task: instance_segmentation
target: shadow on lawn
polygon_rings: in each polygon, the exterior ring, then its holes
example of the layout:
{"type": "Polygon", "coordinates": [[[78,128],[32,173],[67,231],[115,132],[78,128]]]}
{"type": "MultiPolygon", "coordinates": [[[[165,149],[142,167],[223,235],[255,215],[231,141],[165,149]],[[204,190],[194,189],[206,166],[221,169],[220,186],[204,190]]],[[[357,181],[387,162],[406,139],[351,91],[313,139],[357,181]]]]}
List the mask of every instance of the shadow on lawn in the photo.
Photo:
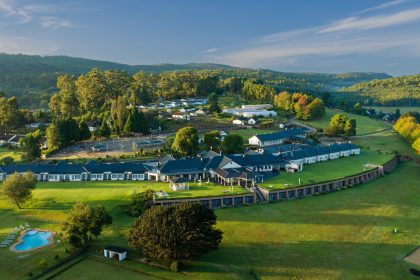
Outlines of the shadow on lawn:
{"type": "Polygon", "coordinates": [[[336,278],[345,279],[412,279],[407,269],[411,266],[402,260],[404,256],[416,248],[417,244],[398,245],[394,244],[367,243],[306,241],[290,244],[280,244],[276,245],[260,243],[243,245],[226,245],[202,258],[201,261],[210,262],[221,265],[254,269],[263,277],[289,279],[299,277],[299,279],[315,278],[320,279],[336,278]]]}

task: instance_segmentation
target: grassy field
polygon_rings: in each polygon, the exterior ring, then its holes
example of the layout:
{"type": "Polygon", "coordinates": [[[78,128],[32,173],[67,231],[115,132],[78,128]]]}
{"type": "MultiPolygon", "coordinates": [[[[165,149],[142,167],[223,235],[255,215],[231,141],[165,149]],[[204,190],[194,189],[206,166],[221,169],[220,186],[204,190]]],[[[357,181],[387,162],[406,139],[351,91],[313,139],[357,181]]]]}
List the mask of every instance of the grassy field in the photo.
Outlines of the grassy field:
{"type": "Polygon", "coordinates": [[[385,113],[395,113],[395,112],[397,108],[400,109],[400,113],[403,114],[411,111],[412,112],[420,112],[420,107],[390,107],[374,106],[370,106],[367,108],[374,108],[377,112],[381,111],[385,113]]]}
{"type": "MultiPolygon", "coordinates": [[[[413,266],[403,261],[404,256],[420,245],[420,198],[419,185],[420,177],[418,159],[408,145],[395,133],[388,131],[370,135],[359,136],[351,140],[358,145],[384,151],[398,151],[415,159],[403,163],[389,175],[363,185],[343,191],[311,198],[247,207],[215,210],[219,220],[217,225],[225,234],[220,248],[196,261],[189,262],[185,273],[173,273],[129,261],[121,263],[126,268],[87,259],[53,279],[135,279],[151,279],[155,277],[162,279],[256,279],[250,271],[254,269],[261,279],[417,279],[408,272],[408,268],[413,266]],[[392,233],[394,228],[399,228],[399,234],[392,233]],[[137,273],[132,270],[142,271],[137,273]]],[[[37,227],[59,231],[59,224],[75,201],[84,201],[91,204],[103,204],[114,218],[114,223],[106,229],[101,237],[93,241],[94,245],[101,246],[112,244],[127,247],[126,235],[134,219],[125,215],[122,207],[134,189],[141,189],[141,181],[136,187],[127,185],[115,186],[110,183],[66,188],[67,184],[40,184],[32,200],[21,210],[16,210],[0,198],[0,241],[16,226],[27,222],[37,227]]],[[[54,255],[65,256],[64,248],[60,243],[34,252],[17,254],[0,248],[0,279],[25,279],[30,271],[39,272],[39,261],[44,258],[50,266],[55,262],[54,255]]],[[[350,164],[343,166],[343,159],[335,160],[342,169],[351,168],[350,164]]],[[[377,160],[386,160],[378,156],[377,160]]]]}
{"type": "Polygon", "coordinates": [[[242,129],[240,130],[235,130],[230,132],[236,134],[237,134],[243,137],[244,141],[244,143],[248,143],[248,139],[256,134],[272,133],[277,131],[278,130],[262,129],[242,129]]]}
{"type": "Polygon", "coordinates": [[[363,166],[367,163],[382,165],[394,156],[391,154],[380,154],[376,151],[362,149],[360,155],[317,163],[304,165],[303,171],[298,173],[282,173],[278,176],[266,180],[262,185],[268,189],[281,189],[299,186],[299,177],[301,180],[301,185],[327,181],[334,179],[342,178],[350,175],[359,173],[369,169],[363,166]]]}
{"type": "Polygon", "coordinates": [[[10,157],[13,158],[14,162],[17,162],[22,161],[22,153],[14,150],[11,150],[5,147],[0,147],[0,160],[1,160],[6,157],[10,157]]]}
{"type": "Polygon", "coordinates": [[[336,114],[342,113],[351,118],[356,120],[357,127],[356,131],[358,135],[362,135],[375,132],[380,131],[391,128],[391,124],[386,123],[382,121],[371,119],[367,117],[344,112],[338,110],[326,109],[326,114],[322,117],[318,119],[311,121],[305,122],[312,126],[317,128],[321,128],[325,129],[330,125],[330,121],[332,117],[336,114]]]}

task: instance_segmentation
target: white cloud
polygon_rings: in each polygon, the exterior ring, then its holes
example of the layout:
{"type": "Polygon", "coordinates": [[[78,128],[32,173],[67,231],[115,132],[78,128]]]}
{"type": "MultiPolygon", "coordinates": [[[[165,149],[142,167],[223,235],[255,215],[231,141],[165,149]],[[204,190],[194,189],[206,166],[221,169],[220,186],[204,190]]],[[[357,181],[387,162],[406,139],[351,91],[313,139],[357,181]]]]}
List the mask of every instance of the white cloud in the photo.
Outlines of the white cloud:
{"type": "Polygon", "coordinates": [[[260,67],[265,65],[288,66],[292,63],[303,65],[306,58],[341,56],[359,54],[375,54],[387,52],[413,55],[416,57],[420,57],[420,37],[416,34],[420,34],[420,26],[413,23],[420,19],[420,8],[398,12],[387,16],[353,17],[334,22],[332,24],[288,31],[261,37],[252,41],[252,46],[239,50],[222,53],[218,55],[214,54],[210,57],[218,62],[232,65],[248,67],[260,67]],[[412,25],[400,30],[390,27],[404,23],[412,25]]]}
{"type": "Polygon", "coordinates": [[[220,50],[219,48],[212,48],[208,49],[202,52],[207,53],[212,53],[216,52],[220,50]]]}
{"type": "Polygon", "coordinates": [[[64,20],[52,15],[64,9],[62,6],[56,5],[37,4],[25,5],[20,5],[14,0],[0,0],[0,13],[4,14],[8,17],[15,17],[19,19],[18,24],[27,23],[33,21],[35,16],[37,16],[41,18],[40,22],[42,26],[49,28],[67,27],[71,27],[72,25],[68,20],[64,20]]]}
{"type": "Polygon", "coordinates": [[[392,14],[387,15],[373,16],[365,18],[355,17],[351,17],[338,21],[334,22],[321,30],[317,33],[324,33],[341,31],[346,30],[363,30],[381,28],[385,27],[398,25],[411,22],[418,21],[420,20],[420,8],[415,9],[411,9],[392,14]]]}
{"type": "Polygon", "coordinates": [[[41,25],[44,27],[53,29],[62,28],[68,28],[72,27],[72,23],[69,21],[65,20],[55,17],[42,17],[40,21],[41,25]]]}
{"type": "Polygon", "coordinates": [[[376,6],[365,9],[356,13],[357,14],[361,14],[378,10],[385,9],[403,4],[404,3],[408,2],[408,0],[393,0],[395,1],[391,1],[380,4],[376,6]]]}

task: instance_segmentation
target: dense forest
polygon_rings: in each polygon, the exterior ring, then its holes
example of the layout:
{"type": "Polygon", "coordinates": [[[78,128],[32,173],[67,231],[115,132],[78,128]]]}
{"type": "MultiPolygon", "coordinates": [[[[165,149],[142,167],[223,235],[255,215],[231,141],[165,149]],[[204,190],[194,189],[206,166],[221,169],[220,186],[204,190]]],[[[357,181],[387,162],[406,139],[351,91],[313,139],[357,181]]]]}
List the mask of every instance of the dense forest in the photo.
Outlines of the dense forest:
{"type": "Polygon", "coordinates": [[[405,76],[385,79],[381,80],[374,80],[356,84],[352,86],[341,89],[341,93],[339,96],[345,99],[348,99],[361,101],[368,105],[404,106],[420,106],[420,74],[417,75],[405,76]]]}
{"type": "Polygon", "coordinates": [[[18,55],[0,54],[0,91],[5,92],[7,96],[16,96],[23,107],[30,108],[47,108],[51,96],[58,91],[57,84],[57,78],[65,73],[77,76],[88,73],[93,67],[102,70],[108,70],[112,69],[123,71],[130,75],[142,71],[151,74],[158,74],[171,71],[184,72],[195,71],[198,77],[202,75],[215,76],[224,79],[235,77],[242,79],[253,79],[259,84],[271,85],[279,91],[300,92],[305,92],[318,95],[324,92],[335,90],[339,88],[352,85],[356,83],[379,79],[389,78],[389,75],[380,73],[356,73],[334,74],[312,73],[288,73],[269,70],[261,70],[238,68],[225,65],[204,63],[176,65],[172,64],[146,65],[129,65],[110,62],[63,56],[40,56],[18,55]]]}

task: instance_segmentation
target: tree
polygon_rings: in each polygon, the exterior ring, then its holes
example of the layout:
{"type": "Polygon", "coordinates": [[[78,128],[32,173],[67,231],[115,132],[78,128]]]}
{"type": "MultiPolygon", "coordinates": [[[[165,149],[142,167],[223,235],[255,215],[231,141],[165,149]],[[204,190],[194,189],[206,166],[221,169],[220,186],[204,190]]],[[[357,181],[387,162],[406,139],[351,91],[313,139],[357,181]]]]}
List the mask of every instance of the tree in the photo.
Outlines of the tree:
{"type": "Polygon", "coordinates": [[[337,127],[338,129],[338,135],[343,135],[345,131],[345,125],[348,119],[346,115],[344,114],[335,114],[331,119],[330,123],[330,127],[337,127]]]}
{"type": "Polygon", "coordinates": [[[273,102],[275,107],[281,109],[288,111],[294,110],[293,109],[293,103],[291,99],[291,94],[285,91],[283,92],[281,92],[274,97],[274,102],[273,102]]]}
{"type": "Polygon", "coordinates": [[[40,130],[36,130],[35,132],[29,133],[24,137],[20,139],[20,145],[23,150],[24,150],[25,154],[25,158],[30,161],[39,158],[41,155],[40,144],[42,136],[40,130]]]}
{"type": "Polygon", "coordinates": [[[177,155],[182,156],[195,156],[198,150],[198,134],[196,129],[192,127],[185,127],[178,130],[178,131],[175,137],[174,141],[172,145],[172,148],[177,155]]]}
{"type": "Polygon", "coordinates": [[[104,117],[102,121],[102,123],[100,128],[98,132],[99,136],[100,136],[104,137],[109,138],[111,134],[111,131],[107,122],[106,118],[104,117]]]}
{"type": "Polygon", "coordinates": [[[75,247],[80,247],[85,246],[88,242],[91,236],[95,236],[96,238],[102,233],[103,226],[108,225],[112,223],[112,218],[103,206],[97,206],[93,207],[83,203],[76,203],[73,207],[71,211],[66,219],[62,225],[62,239],[64,243],[69,244],[75,247]]]}
{"type": "Polygon", "coordinates": [[[124,131],[124,127],[128,117],[130,114],[129,110],[127,108],[127,101],[125,97],[119,96],[116,99],[112,100],[111,105],[110,118],[114,132],[118,134],[122,133],[124,131]]]}
{"type": "Polygon", "coordinates": [[[136,133],[143,133],[141,134],[146,135],[150,134],[150,127],[149,122],[145,115],[142,111],[139,111],[135,106],[133,109],[133,114],[134,130],[132,130],[136,133]]]}
{"type": "Polygon", "coordinates": [[[220,113],[221,111],[221,109],[218,103],[218,99],[219,99],[218,95],[215,93],[211,93],[208,98],[209,108],[209,112],[212,113],[220,113]]]}
{"type": "Polygon", "coordinates": [[[200,204],[184,202],[176,205],[167,207],[163,206],[155,206],[145,211],[136,221],[129,233],[129,243],[132,247],[141,249],[145,253],[154,258],[168,260],[181,260],[197,258],[213,250],[217,249],[221,241],[223,233],[218,229],[214,228],[216,221],[216,216],[213,211],[200,204]]]}
{"type": "Polygon", "coordinates": [[[96,112],[100,112],[104,107],[107,101],[106,99],[110,90],[104,73],[97,68],[95,68],[86,74],[79,77],[76,82],[77,90],[77,97],[80,104],[80,108],[85,112],[89,111],[96,112]]]}
{"type": "Polygon", "coordinates": [[[212,132],[205,133],[204,136],[204,143],[206,147],[206,150],[219,150],[221,142],[220,137],[220,132],[218,131],[210,131],[212,132]]]}
{"type": "Polygon", "coordinates": [[[135,129],[134,128],[134,121],[135,123],[134,116],[134,110],[131,110],[129,114],[123,130],[124,134],[129,134],[133,133],[135,129]]]}
{"type": "Polygon", "coordinates": [[[149,189],[146,190],[146,191],[138,193],[137,192],[133,193],[133,194],[131,198],[131,202],[129,206],[126,211],[127,214],[131,216],[137,217],[141,215],[147,208],[149,208],[148,202],[152,201],[153,199],[153,190],[149,189]]]}
{"type": "Polygon", "coordinates": [[[401,115],[400,110],[398,107],[395,112],[395,119],[398,120],[399,119],[401,115]]]}
{"type": "Polygon", "coordinates": [[[419,155],[420,153],[420,138],[418,138],[413,142],[412,147],[419,155]]]}
{"type": "Polygon", "coordinates": [[[15,173],[8,177],[4,180],[1,186],[0,193],[3,196],[21,210],[21,205],[30,199],[32,195],[32,191],[36,186],[36,178],[34,174],[29,172],[24,174],[15,173]]]}
{"type": "Polygon", "coordinates": [[[82,120],[79,124],[80,134],[80,140],[86,140],[90,139],[91,135],[91,133],[89,129],[89,127],[86,122],[82,120]]]}
{"type": "Polygon", "coordinates": [[[68,118],[64,119],[55,119],[49,126],[46,133],[48,142],[48,149],[51,151],[55,151],[68,146],[72,144],[77,141],[81,140],[81,134],[79,126],[77,122],[72,118],[68,118]]]}
{"type": "Polygon", "coordinates": [[[352,112],[356,114],[361,114],[359,115],[363,114],[363,108],[362,106],[359,102],[357,103],[353,106],[352,112]]]}
{"type": "Polygon", "coordinates": [[[223,152],[230,154],[231,153],[242,153],[243,151],[243,139],[240,135],[236,134],[230,134],[226,136],[222,142],[221,149],[222,147],[223,152]]]}
{"type": "Polygon", "coordinates": [[[60,89],[60,92],[54,95],[51,99],[50,104],[50,108],[54,115],[61,118],[65,118],[75,116],[77,116],[79,112],[79,102],[77,97],[77,93],[76,80],[74,76],[68,74],[58,77],[57,82],[57,88],[60,89]]]}
{"type": "Polygon", "coordinates": [[[6,98],[4,97],[0,97],[0,128],[7,129],[13,129],[17,128],[20,124],[23,118],[18,101],[16,97],[6,98]]]}
{"type": "Polygon", "coordinates": [[[352,136],[356,135],[356,120],[354,119],[348,119],[345,124],[344,129],[344,134],[347,136],[352,136]]]}

